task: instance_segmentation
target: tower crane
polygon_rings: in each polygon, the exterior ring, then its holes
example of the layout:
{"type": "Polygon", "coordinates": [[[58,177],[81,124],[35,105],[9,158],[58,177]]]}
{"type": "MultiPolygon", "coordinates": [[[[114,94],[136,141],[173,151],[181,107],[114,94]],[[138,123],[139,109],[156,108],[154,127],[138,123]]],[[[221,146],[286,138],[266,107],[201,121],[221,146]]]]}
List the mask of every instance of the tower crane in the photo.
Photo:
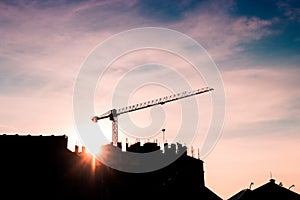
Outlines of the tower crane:
{"type": "Polygon", "coordinates": [[[113,109],[108,111],[104,113],[99,116],[94,116],[92,119],[93,122],[97,123],[97,121],[102,119],[109,118],[112,122],[112,142],[116,147],[118,140],[118,117],[119,115],[127,113],[157,105],[163,105],[163,104],[178,100],[192,96],[208,92],[213,90],[214,89],[209,87],[205,87],[196,90],[186,91],[155,99],[136,104],[117,109],[113,109]]]}

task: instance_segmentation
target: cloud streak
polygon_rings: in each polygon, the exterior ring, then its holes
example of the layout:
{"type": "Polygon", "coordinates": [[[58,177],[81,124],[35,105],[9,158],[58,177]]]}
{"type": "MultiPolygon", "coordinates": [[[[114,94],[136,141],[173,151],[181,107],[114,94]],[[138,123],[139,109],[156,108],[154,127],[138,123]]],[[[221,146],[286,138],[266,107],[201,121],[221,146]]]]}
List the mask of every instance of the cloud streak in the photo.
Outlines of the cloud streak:
{"type": "Polygon", "coordinates": [[[291,127],[293,130],[293,136],[298,137],[299,126],[297,125],[300,121],[299,110],[299,105],[297,101],[300,97],[300,92],[298,86],[298,81],[296,77],[299,72],[299,69],[272,69],[268,68],[252,69],[245,69],[225,72],[224,75],[228,100],[228,118],[230,119],[227,125],[228,130],[231,134],[231,136],[243,136],[247,137],[259,134],[278,136],[284,132],[290,132],[291,127]],[[230,82],[226,80],[230,78],[230,82]]]}

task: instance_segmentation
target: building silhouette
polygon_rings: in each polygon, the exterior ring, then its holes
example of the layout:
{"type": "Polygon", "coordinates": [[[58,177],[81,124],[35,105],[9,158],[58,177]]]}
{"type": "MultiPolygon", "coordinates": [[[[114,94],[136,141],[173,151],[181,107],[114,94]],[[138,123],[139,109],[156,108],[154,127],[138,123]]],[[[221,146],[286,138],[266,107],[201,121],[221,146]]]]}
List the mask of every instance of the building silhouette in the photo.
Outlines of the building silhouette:
{"type": "MultiPolygon", "coordinates": [[[[1,189],[0,190],[0,199],[109,199],[121,198],[130,199],[177,199],[181,198],[186,199],[190,198],[216,200],[222,199],[205,185],[203,161],[187,155],[187,148],[179,144],[166,144],[163,153],[157,143],[146,143],[142,145],[140,142],[130,145],[126,144],[126,152],[122,151],[122,146],[120,142],[115,146],[111,144],[104,145],[102,148],[106,155],[105,160],[97,160],[87,152],[85,147],[75,146],[75,151],[70,151],[67,147],[68,141],[68,137],[64,135],[56,136],[8,135],[0,135],[0,151],[1,155],[0,174],[1,189]],[[141,173],[133,173],[115,169],[106,164],[118,164],[118,166],[132,167],[139,166],[143,164],[150,165],[161,159],[174,159],[170,164],[162,168],[152,171],[141,173]],[[155,152],[155,157],[151,160],[141,160],[130,157],[127,152],[138,153],[144,153],[155,152]],[[176,154],[180,155],[174,160],[176,154]]],[[[248,188],[242,190],[227,200],[258,200],[256,199],[300,200],[300,195],[292,191],[291,188],[285,188],[281,183],[277,184],[273,178],[267,183],[255,189],[248,188]]]]}
{"type": "Polygon", "coordinates": [[[136,199],[165,198],[169,199],[190,198],[220,200],[221,198],[205,186],[204,175],[203,161],[187,155],[186,147],[179,144],[165,144],[164,152],[160,151],[160,147],[155,143],[146,143],[142,145],[138,142],[130,146],[126,144],[127,152],[122,152],[120,142],[117,147],[109,143],[101,148],[109,155],[104,163],[114,162],[126,166],[134,167],[142,164],[140,160],[136,160],[128,156],[130,152],[137,153],[144,153],[155,152],[155,156],[154,160],[150,160],[149,164],[155,162],[155,159],[162,159],[173,158],[180,151],[180,156],[173,162],[163,168],[152,171],[141,173],[133,173],[115,169],[96,159],[88,153],[84,147],[80,150],[77,145],[74,152],[67,149],[68,137],[64,135],[58,136],[8,135],[0,135],[0,141],[1,163],[0,167],[1,195],[0,199],[80,199],[108,199],[123,198],[136,199]]]}
{"type": "Polygon", "coordinates": [[[270,181],[263,185],[253,190],[249,189],[246,189],[242,190],[228,199],[229,200],[255,200],[259,199],[278,200],[300,200],[300,195],[294,192],[288,188],[283,187],[282,183],[277,184],[274,179],[270,179],[270,181]]]}

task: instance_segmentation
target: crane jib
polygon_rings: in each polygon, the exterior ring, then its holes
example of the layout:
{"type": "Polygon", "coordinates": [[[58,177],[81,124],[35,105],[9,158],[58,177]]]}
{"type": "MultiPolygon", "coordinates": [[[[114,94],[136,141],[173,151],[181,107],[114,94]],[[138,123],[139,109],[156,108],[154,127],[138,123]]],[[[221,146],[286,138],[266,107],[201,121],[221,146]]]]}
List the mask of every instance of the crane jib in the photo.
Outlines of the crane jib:
{"type": "MultiPolygon", "coordinates": [[[[157,105],[161,105],[174,101],[192,96],[207,92],[213,90],[213,88],[205,87],[207,88],[204,88],[187,92],[187,91],[180,93],[175,94],[163,97],[137,104],[124,107],[116,110],[115,116],[130,112],[146,108],[157,105]]],[[[114,109],[113,109],[104,113],[98,117],[97,116],[97,120],[103,119],[106,118],[111,118],[113,117],[113,113],[112,113],[114,109]]],[[[96,119],[92,120],[95,121],[95,120],[96,119]]]]}
{"type": "Polygon", "coordinates": [[[214,90],[214,89],[209,87],[205,87],[200,89],[190,91],[186,91],[179,93],[167,96],[166,96],[152,100],[128,106],[118,109],[113,109],[106,112],[99,116],[100,117],[94,116],[92,119],[93,122],[96,122],[101,119],[108,118],[113,122],[113,128],[112,141],[115,146],[118,141],[118,130],[117,126],[118,123],[117,116],[126,113],[146,108],[157,105],[162,105],[166,103],[174,101],[192,96],[207,92],[214,90]]]}
{"type": "Polygon", "coordinates": [[[148,101],[141,103],[129,106],[124,107],[119,109],[117,109],[117,115],[119,115],[130,112],[146,108],[157,105],[162,105],[169,102],[185,98],[203,93],[213,90],[213,88],[207,88],[209,87],[205,88],[204,88],[192,91],[179,93],[163,97],[155,99],[155,100],[148,101]]]}

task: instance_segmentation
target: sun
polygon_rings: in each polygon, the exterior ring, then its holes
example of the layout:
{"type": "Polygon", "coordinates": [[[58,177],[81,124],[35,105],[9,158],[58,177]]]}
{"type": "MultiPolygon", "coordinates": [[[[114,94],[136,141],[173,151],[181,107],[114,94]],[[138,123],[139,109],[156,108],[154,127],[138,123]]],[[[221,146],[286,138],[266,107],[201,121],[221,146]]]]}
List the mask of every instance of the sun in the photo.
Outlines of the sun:
{"type": "Polygon", "coordinates": [[[111,142],[108,137],[111,135],[112,130],[105,124],[100,123],[94,124],[100,127],[99,132],[100,133],[91,133],[87,131],[87,133],[83,135],[81,135],[81,142],[82,146],[85,146],[86,150],[86,152],[92,154],[92,155],[97,157],[98,156],[101,154],[102,146],[110,143],[111,142]],[[105,137],[104,142],[103,140],[103,136],[105,137]]]}

